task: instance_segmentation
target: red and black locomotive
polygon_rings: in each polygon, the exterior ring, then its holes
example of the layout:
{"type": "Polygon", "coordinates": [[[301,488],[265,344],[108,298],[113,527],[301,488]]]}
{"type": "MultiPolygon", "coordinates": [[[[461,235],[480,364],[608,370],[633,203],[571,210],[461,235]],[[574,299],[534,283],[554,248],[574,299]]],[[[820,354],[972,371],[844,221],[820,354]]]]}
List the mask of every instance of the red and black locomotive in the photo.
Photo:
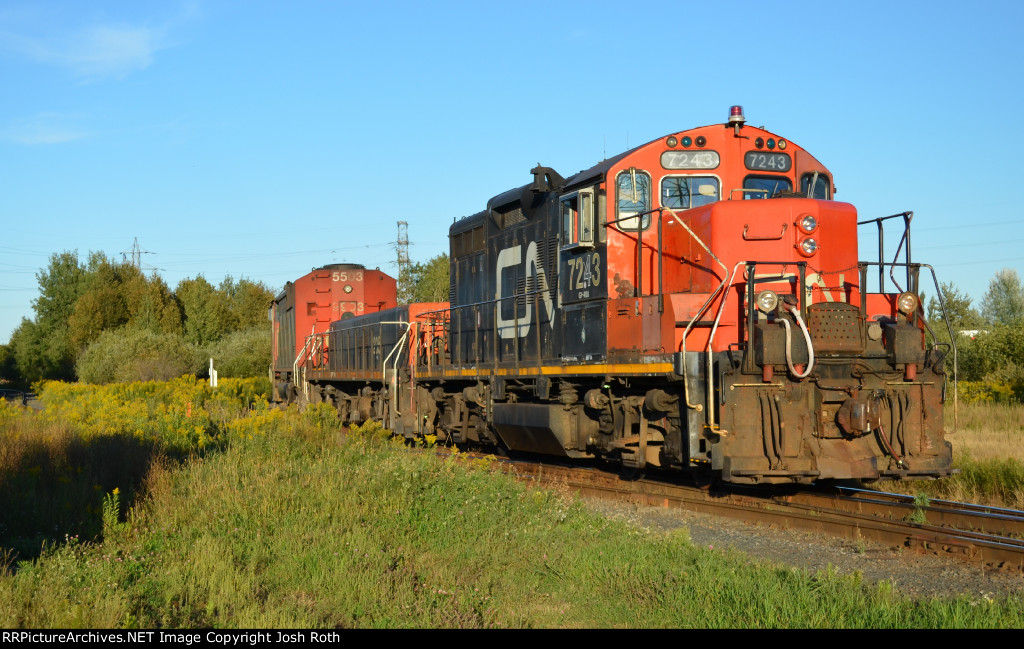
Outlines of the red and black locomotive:
{"type": "MultiPolygon", "coordinates": [[[[405,437],[436,435],[440,440],[577,458],[607,458],[626,466],[705,470],[736,483],[808,483],[816,480],[936,477],[951,473],[951,454],[943,423],[948,346],[930,344],[918,290],[922,266],[909,260],[909,213],[861,222],[853,205],[835,201],[831,172],[804,149],[767,130],[748,126],[738,105],[727,122],[674,133],[603,161],[568,178],[538,164],[531,183],[493,197],[484,210],[455,222],[450,229],[451,303],[398,306],[384,299],[372,314],[334,320],[325,330],[293,333],[299,354],[274,357],[280,395],[330,402],[353,424],[372,418],[405,437]],[[900,247],[892,260],[858,261],[857,225],[878,228],[881,256],[884,223],[902,224],[900,247]]],[[[277,317],[274,331],[284,331],[287,323],[277,317]]]]}

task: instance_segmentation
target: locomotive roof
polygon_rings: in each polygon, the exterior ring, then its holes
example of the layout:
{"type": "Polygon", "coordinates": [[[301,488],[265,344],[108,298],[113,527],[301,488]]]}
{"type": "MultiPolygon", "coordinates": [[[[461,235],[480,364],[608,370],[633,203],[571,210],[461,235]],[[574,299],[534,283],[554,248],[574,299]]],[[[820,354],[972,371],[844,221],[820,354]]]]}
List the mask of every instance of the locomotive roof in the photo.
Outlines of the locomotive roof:
{"type": "MultiPolygon", "coordinates": [[[[524,193],[534,186],[534,182],[522,186],[516,187],[496,195],[489,200],[486,209],[458,220],[450,227],[450,234],[457,234],[477,226],[493,209],[515,203],[520,201],[524,193]]],[[[557,188],[557,191],[569,190],[575,186],[585,184],[597,178],[603,178],[609,168],[623,158],[629,155],[641,147],[640,146],[604,160],[585,170],[581,171],[565,180],[563,185],[557,188]]]]}
{"type": "MultiPolygon", "coordinates": [[[[578,187],[588,185],[604,179],[609,169],[624,158],[646,147],[655,142],[661,141],[666,136],[661,136],[606,159],[565,179],[562,185],[553,190],[560,192],[570,191],[578,187]]],[[[487,203],[486,209],[458,220],[450,227],[450,234],[457,234],[475,227],[494,209],[518,202],[523,198],[525,192],[535,186],[536,182],[513,188],[492,197],[487,203]]],[[[693,131],[715,126],[721,126],[730,127],[728,123],[715,123],[683,130],[676,133],[693,131]]],[[[754,127],[769,133],[764,127],[754,127]]]]}

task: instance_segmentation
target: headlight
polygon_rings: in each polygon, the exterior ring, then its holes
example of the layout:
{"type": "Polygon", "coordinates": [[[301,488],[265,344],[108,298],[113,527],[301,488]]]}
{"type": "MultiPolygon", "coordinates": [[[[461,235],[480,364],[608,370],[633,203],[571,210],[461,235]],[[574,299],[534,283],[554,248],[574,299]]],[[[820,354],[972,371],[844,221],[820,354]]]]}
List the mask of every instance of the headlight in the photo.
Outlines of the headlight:
{"type": "Polygon", "coordinates": [[[818,242],[813,238],[809,237],[802,240],[799,244],[799,249],[802,254],[809,257],[816,253],[818,246],[818,242]]]}
{"type": "Polygon", "coordinates": [[[919,303],[919,299],[913,292],[904,292],[899,295],[897,301],[897,309],[905,315],[909,315],[917,311],[919,303]]]}
{"type": "Polygon", "coordinates": [[[773,312],[776,308],[778,304],[778,296],[774,291],[768,290],[764,290],[757,294],[755,299],[757,306],[757,308],[766,314],[773,312]]]}
{"type": "Polygon", "coordinates": [[[811,234],[817,229],[817,223],[816,218],[812,215],[808,214],[800,217],[797,224],[800,229],[806,234],[811,234]]]}

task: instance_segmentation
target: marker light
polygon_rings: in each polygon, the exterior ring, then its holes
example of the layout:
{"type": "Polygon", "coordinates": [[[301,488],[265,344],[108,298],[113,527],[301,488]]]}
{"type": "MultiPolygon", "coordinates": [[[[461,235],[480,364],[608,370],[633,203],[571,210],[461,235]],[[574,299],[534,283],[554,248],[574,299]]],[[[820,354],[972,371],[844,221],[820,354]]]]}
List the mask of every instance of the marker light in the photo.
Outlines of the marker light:
{"type": "Polygon", "coordinates": [[[760,137],[759,137],[757,138],[756,138],[754,143],[756,148],[759,149],[763,148],[764,144],[764,139],[760,137]]]}
{"type": "Polygon", "coordinates": [[[671,136],[667,138],[666,143],[668,147],[673,148],[677,145],[678,141],[677,140],[674,136],[671,136]]]}
{"type": "Polygon", "coordinates": [[[698,136],[695,141],[695,142],[698,147],[704,147],[706,144],[706,138],[703,136],[698,136]]]}
{"type": "Polygon", "coordinates": [[[801,253],[806,256],[812,256],[818,250],[818,242],[813,238],[808,237],[802,240],[799,244],[798,248],[801,253]]]}
{"type": "Polygon", "coordinates": [[[681,141],[683,147],[690,147],[692,143],[692,139],[688,136],[684,136],[681,141]]]}
{"type": "Polygon", "coordinates": [[[909,315],[917,311],[919,299],[914,293],[908,291],[900,294],[897,299],[897,309],[905,315],[909,315]]]}
{"type": "Polygon", "coordinates": [[[772,137],[767,140],[767,148],[772,151],[775,147],[775,141],[772,137]]]}
{"type": "Polygon", "coordinates": [[[808,214],[801,216],[797,223],[798,227],[806,234],[811,234],[816,230],[817,224],[815,217],[813,215],[808,214]]]}
{"type": "Polygon", "coordinates": [[[773,291],[769,290],[765,290],[758,293],[755,299],[757,308],[766,314],[773,312],[776,308],[779,302],[777,294],[773,291]]]}
{"type": "Polygon", "coordinates": [[[778,142],[778,146],[779,150],[785,150],[787,145],[787,143],[784,139],[780,139],[778,142]]]}

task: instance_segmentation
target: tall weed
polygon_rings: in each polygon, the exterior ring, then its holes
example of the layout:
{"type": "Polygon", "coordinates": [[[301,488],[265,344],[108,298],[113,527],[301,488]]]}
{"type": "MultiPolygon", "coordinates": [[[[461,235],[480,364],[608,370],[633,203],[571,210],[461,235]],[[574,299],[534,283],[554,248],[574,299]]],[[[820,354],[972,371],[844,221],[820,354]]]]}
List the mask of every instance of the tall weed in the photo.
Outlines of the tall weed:
{"type": "Polygon", "coordinates": [[[102,386],[48,382],[37,386],[44,408],[40,411],[0,403],[0,547],[10,548],[21,558],[36,556],[44,545],[69,535],[91,540],[105,534],[105,494],[118,493],[118,507],[131,507],[139,494],[139,485],[156,462],[219,450],[233,436],[249,435],[255,430],[273,430],[268,421],[274,419],[266,405],[266,379],[224,379],[216,390],[191,376],[165,382],[142,382],[102,386]]]}

